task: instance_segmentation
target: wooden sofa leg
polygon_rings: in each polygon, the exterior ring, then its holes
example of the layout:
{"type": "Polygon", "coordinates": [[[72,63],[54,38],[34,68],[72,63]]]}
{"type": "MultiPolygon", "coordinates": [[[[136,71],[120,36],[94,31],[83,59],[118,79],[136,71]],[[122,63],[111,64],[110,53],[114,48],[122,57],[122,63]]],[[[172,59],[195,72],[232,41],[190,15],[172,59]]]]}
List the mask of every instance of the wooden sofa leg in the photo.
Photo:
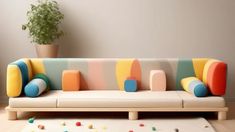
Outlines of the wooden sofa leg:
{"type": "Polygon", "coordinates": [[[17,118],[17,112],[15,111],[8,111],[8,120],[16,120],[17,118]]]}
{"type": "Polygon", "coordinates": [[[227,116],[227,112],[223,111],[218,111],[218,120],[226,120],[227,116]]]}
{"type": "Polygon", "coordinates": [[[129,120],[137,120],[138,118],[138,112],[136,111],[129,111],[129,120]]]}

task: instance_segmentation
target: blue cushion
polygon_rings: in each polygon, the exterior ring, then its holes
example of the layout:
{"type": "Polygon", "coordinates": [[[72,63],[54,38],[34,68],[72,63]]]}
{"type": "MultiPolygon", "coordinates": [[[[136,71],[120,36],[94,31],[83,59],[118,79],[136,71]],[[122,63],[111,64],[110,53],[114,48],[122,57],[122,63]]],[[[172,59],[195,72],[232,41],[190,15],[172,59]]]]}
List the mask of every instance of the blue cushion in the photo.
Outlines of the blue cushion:
{"type": "Polygon", "coordinates": [[[194,89],[194,92],[195,96],[200,97],[205,97],[206,96],[208,91],[205,85],[201,83],[197,85],[196,85],[194,89]]]}
{"type": "Polygon", "coordinates": [[[21,72],[22,78],[22,85],[23,87],[27,84],[29,80],[28,73],[28,68],[26,64],[25,65],[25,61],[24,63],[21,59],[20,61],[14,62],[13,64],[17,65],[19,68],[21,72]]]}
{"type": "Polygon", "coordinates": [[[39,92],[39,89],[37,85],[33,83],[29,83],[29,84],[25,86],[24,92],[26,96],[31,97],[37,97],[39,92]]]}
{"type": "Polygon", "coordinates": [[[137,91],[137,81],[135,80],[130,80],[132,79],[128,80],[130,79],[126,80],[125,79],[124,88],[126,92],[133,92],[137,91]]]}

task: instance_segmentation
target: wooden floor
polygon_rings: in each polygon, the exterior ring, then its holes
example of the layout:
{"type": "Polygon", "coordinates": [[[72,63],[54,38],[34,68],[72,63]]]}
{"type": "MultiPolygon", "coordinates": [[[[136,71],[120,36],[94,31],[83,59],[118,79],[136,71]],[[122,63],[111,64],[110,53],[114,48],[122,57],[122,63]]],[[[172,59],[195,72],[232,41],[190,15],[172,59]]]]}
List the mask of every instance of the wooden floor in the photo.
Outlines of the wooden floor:
{"type": "MultiPolygon", "coordinates": [[[[117,118],[128,119],[128,113],[126,112],[119,112],[117,113],[107,112],[104,113],[100,112],[51,112],[43,113],[45,112],[39,113],[32,113],[34,112],[26,113],[19,113],[18,117],[19,116],[20,120],[11,121],[7,120],[7,115],[4,109],[7,105],[0,105],[0,130],[4,130],[4,132],[17,132],[23,128],[26,123],[28,118],[34,116],[37,118],[44,118],[48,119],[53,118],[96,118],[105,119],[109,118],[110,119],[117,118]]],[[[140,113],[139,117],[140,119],[157,118],[179,118],[184,117],[182,118],[193,117],[205,117],[210,122],[217,132],[235,132],[235,102],[229,102],[231,103],[227,103],[228,108],[229,106],[228,119],[224,121],[218,121],[216,116],[215,113],[165,113],[153,112],[147,113],[149,112],[140,113]]]]}

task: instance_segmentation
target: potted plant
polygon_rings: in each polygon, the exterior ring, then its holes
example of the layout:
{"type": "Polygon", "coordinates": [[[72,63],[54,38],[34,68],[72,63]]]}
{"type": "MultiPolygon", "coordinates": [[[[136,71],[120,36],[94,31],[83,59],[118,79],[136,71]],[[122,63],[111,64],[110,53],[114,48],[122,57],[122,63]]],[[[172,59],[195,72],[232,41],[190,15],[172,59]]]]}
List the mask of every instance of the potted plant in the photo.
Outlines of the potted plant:
{"type": "Polygon", "coordinates": [[[24,30],[28,29],[29,31],[29,35],[32,39],[31,43],[32,42],[36,43],[35,48],[36,46],[36,50],[38,57],[46,57],[50,58],[57,57],[58,51],[58,45],[52,43],[57,39],[59,38],[63,35],[63,31],[60,29],[59,25],[65,16],[60,12],[58,4],[56,1],[43,0],[39,0],[37,5],[35,5],[31,4],[31,9],[27,12],[28,22],[27,24],[22,25],[22,29],[24,30]]]}

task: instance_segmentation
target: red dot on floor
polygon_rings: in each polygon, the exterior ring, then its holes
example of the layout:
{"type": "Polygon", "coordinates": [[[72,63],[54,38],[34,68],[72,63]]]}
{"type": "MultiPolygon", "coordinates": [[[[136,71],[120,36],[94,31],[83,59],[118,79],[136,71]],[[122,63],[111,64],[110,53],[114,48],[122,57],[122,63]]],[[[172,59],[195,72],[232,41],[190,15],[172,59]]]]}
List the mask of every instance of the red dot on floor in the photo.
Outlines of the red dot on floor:
{"type": "Polygon", "coordinates": [[[129,130],[129,132],[135,132],[133,130],[129,130]]]}
{"type": "Polygon", "coordinates": [[[144,124],[140,123],[142,124],[139,124],[140,127],[144,127],[144,124]]]}
{"type": "Polygon", "coordinates": [[[81,122],[76,122],[76,126],[81,126],[81,122]]]}

